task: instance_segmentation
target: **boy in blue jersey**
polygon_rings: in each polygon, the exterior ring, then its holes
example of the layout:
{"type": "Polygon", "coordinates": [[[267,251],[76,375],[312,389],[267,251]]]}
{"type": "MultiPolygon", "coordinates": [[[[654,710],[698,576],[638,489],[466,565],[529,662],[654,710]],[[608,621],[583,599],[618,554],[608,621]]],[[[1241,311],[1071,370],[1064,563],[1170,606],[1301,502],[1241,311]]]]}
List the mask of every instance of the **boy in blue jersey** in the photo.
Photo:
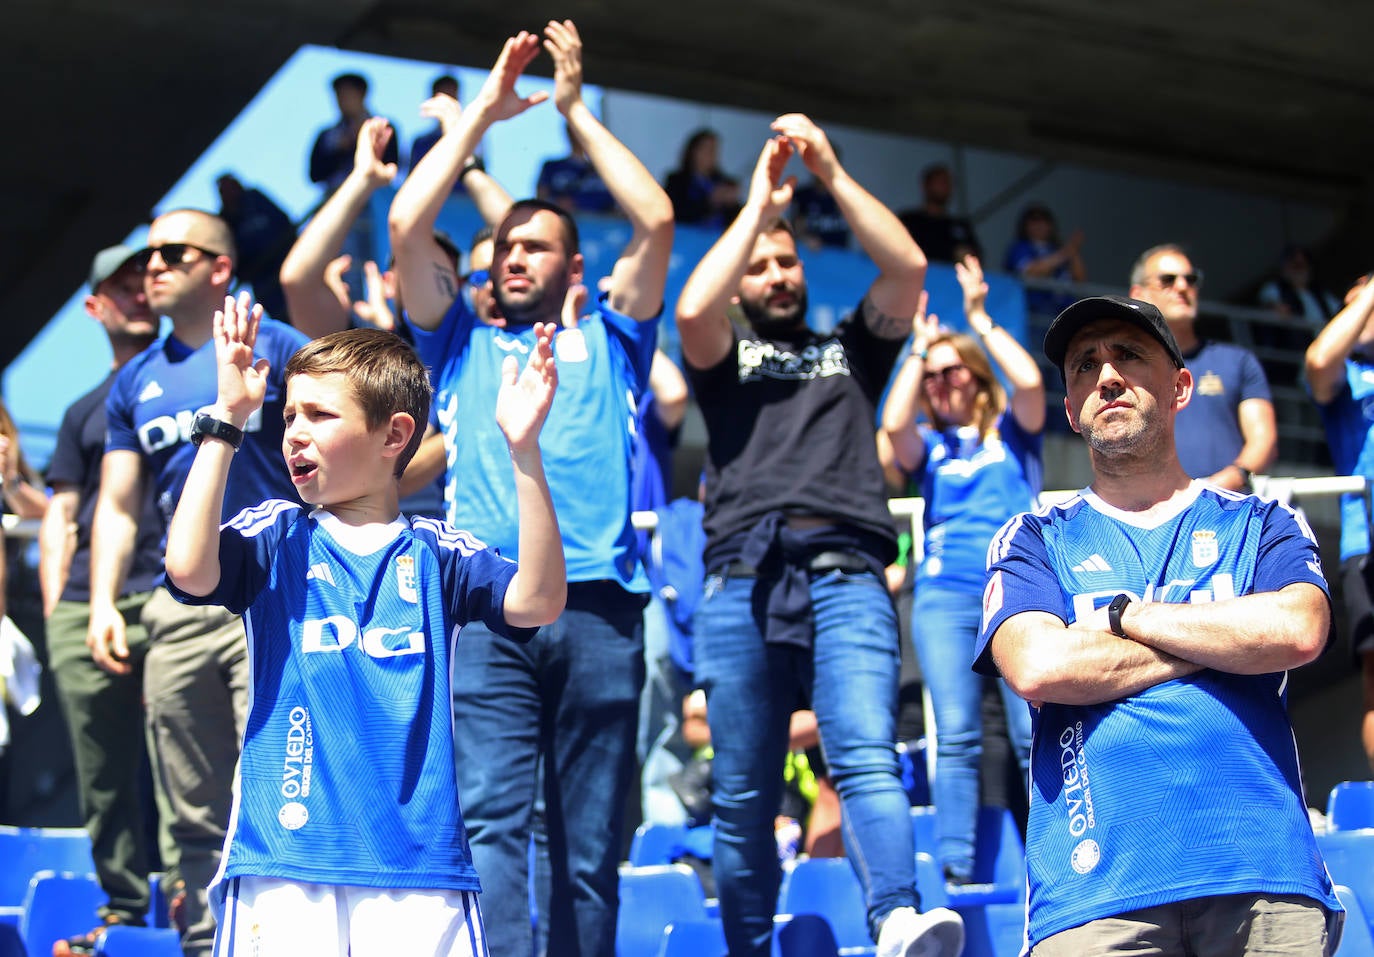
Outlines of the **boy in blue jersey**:
{"type": "Polygon", "coordinates": [[[1068,420],[1089,444],[1094,484],[1065,503],[1015,517],[1000,530],[989,549],[982,629],[975,668],[1002,676],[1035,707],[1028,838],[1028,946],[1035,957],[1119,954],[1330,954],[1337,944],[1342,914],[1308,823],[1295,744],[1286,712],[1286,672],[1320,655],[1329,634],[1330,606],[1316,543],[1305,522],[1284,506],[1187,478],[1174,448],[1174,418],[1192,397],[1193,379],[1160,311],[1140,300],[1105,297],[1081,300],[1060,314],[1046,335],[1044,353],[1064,374],[1068,420]]]}
{"type": "Polygon", "coordinates": [[[214,953],[223,957],[307,953],[361,956],[390,954],[487,955],[477,896],[479,885],[461,819],[453,760],[448,688],[452,647],[458,629],[470,621],[522,642],[562,612],[566,591],[562,547],[537,440],[557,384],[550,327],[542,325],[524,373],[513,356],[504,364],[495,417],[507,441],[519,514],[520,567],[447,524],[399,514],[399,477],[420,443],[431,394],[427,372],[411,348],[391,333],[370,329],[338,332],[309,343],[287,363],[283,453],[298,494],[309,508],[275,499],[244,510],[219,527],[228,471],[245,423],[262,403],[267,362],[252,360],[260,310],[242,297],[214,316],[219,384],[217,403],[197,418],[198,452],[167,537],[168,585],[182,602],[220,604],[245,616],[253,683],[230,832],[212,896],[221,909],[214,953]]]}

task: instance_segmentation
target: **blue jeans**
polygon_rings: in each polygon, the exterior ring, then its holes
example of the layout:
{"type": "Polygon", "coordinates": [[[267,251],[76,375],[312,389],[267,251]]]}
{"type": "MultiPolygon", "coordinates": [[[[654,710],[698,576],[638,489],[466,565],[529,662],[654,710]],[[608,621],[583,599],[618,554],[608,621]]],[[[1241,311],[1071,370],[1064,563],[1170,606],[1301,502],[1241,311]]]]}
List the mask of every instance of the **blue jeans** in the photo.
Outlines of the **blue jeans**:
{"type": "MultiPolygon", "coordinates": [[[[935,717],[936,768],[931,790],[937,812],[938,857],[949,873],[965,878],[973,875],[976,819],[979,802],[979,772],[983,748],[981,713],[983,677],[972,671],[974,650],[980,627],[981,603],[978,596],[917,583],[912,611],[912,637],[935,717]]],[[[1028,704],[1013,693],[1005,681],[998,679],[1011,743],[1025,779],[1030,750],[1031,722],[1028,704]]]]}
{"type": "Polygon", "coordinates": [[[668,825],[684,825],[688,823],[687,810],[668,782],[668,777],[681,770],[692,752],[682,739],[680,731],[683,699],[693,689],[669,654],[669,629],[666,606],[660,598],[652,598],[644,613],[644,637],[646,676],[639,706],[639,724],[636,751],[641,764],[641,809],[644,823],[668,825]]]}
{"type": "Polygon", "coordinates": [[[813,574],[810,585],[815,633],[813,650],[766,643],[753,607],[754,579],[708,575],[694,626],[697,683],[706,690],[713,750],[714,864],[726,937],[732,957],[768,956],[781,874],[773,828],[781,797],[790,714],[809,700],[817,716],[823,750],[843,805],[845,848],[865,890],[871,932],[897,906],[917,906],[914,847],[907,800],[900,782],[894,744],[899,655],[895,614],[884,584],[873,574],[835,571],[813,574]]]}
{"type": "Polygon", "coordinates": [[[643,682],[642,599],[611,582],[570,583],[567,607],[558,620],[524,644],[496,637],[478,623],[462,628],[454,663],[455,756],[460,799],[475,866],[482,883],[482,916],[495,953],[529,955],[533,949],[529,904],[529,850],[540,754],[544,757],[545,816],[551,873],[549,914],[539,914],[548,927],[550,956],[597,957],[614,953],[619,862],[626,798],[635,776],[634,748],[640,688],[643,682]]]}

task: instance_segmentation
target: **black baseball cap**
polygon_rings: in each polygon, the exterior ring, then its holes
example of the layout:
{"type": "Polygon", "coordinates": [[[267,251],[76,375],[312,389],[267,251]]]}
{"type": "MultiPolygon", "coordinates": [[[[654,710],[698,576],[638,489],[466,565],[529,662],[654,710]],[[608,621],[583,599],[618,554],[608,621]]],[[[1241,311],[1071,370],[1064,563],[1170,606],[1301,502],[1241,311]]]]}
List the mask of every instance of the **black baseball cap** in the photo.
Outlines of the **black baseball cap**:
{"type": "Polygon", "coordinates": [[[120,271],[135,255],[137,251],[131,248],[121,245],[117,245],[100,250],[93,259],[88,281],[91,292],[95,292],[100,284],[120,271]]]}
{"type": "Polygon", "coordinates": [[[1067,307],[1055,318],[1045,336],[1043,350],[1046,357],[1063,373],[1065,356],[1070,341],[1080,329],[1094,321],[1114,319],[1126,321],[1149,333],[1163,345],[1178,369],[1185,366],[1181,351],[1173,334],[1159,310],[1152,304],[1136,299],[1115,295],[1085,298],[1067,307]]]}

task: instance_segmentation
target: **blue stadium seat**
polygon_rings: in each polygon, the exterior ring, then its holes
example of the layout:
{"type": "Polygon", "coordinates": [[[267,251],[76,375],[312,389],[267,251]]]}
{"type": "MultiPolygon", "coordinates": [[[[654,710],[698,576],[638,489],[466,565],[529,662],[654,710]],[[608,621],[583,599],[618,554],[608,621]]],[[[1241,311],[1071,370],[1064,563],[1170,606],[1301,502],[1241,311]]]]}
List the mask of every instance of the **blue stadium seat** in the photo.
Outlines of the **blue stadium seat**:
{"type": "Polygon", "coordinates": [[[851,948],[873,948],[867,925],[867,911],[860,882],[847,858],[815,858],[798,861],[784,880],[777,910],[779,914],[801,915],[812,914],[821,916],[829,923],[838,947],[843,950],[851,948]]]}
{"type": "Polygon", "coordinates": [[[832,928],[824,917],[814,914],[782,915],[775,920],[773,947],[773,957],[838,957],[839,951],[832,928]]]}
{"type": "Polygon", "coordinates": [[[1327,810],[1328,828],[1341,831],[1374,828],[1374,781],[1348,781],[1339,783],[1332,788],[1328,798],[1327,810]]]}
{"type": "Polygon", "coordinates": [[[1366,919],[1366,925],[1374,933],[1374,881],[1374,831],[1361,830],[1357,831],[1336,831],[1317,835],[1318,845],[1334,884],[1349,887],[1361,905],[1366,919]]]}
{"type": "Polygon", "coordinates": [[[897,747],[900,774],[903,788],[907,794],[910,805],[915,806],[929,805],[932,801],[928,773],[928,744],[925,737],[909,742],[898,742],[897,747]]]}
{"type": "Polygon", "coordinates": [[[147,927],[121,926],[116,925],[106,930],[97,943],[95,954],[107,957],[181,957],[180,935],[176,930],[147,927]]]}
{"type": "Polygon", "coordinates": [[[719,920],[680,920],[672,922],[666,929],[657,957],[726,957],[727,951],[723,930],[719,920]]]}
{"type": "Polygon", "coordinates": [[[1335,952],[1335,957],[1374,957],[1374,931],[1371,931],[1369,918],[1356,895],[1346,886],[1338,884],[1334,887],[1337,895],[1347,912],[1345,924],[1339,947],[1335,952]]]}
{"type": "Polygon", "coordinates": [[[670,864],[677,857],[681,855],[686,837],[687,829],[686,825],[672,825],[645,823],[636,828],[629,852],[628,859],[629,864],[636,867],[670,864]]]}
{"type": "Polygon", "coordinates": [[[32,957],[45,957],[51,953],[53,942],[88,932],[101,923],[97,911],[107,900],[93,874],[56,873],[51,871],[40,871],[31,881],[19,930],[28,954],[32,957]]]}
{"type": "Polygon", "coordinates": [[[85,873],[94,871],[90,841],[86,831],[80,828],[19,828],[0,825],[0,907],[15,907],[23,904],[33,875],[41,871],[85,873]]]}
{"type": "Polygon", "coordinates": [[[703,891],[696,873],[685,865],[660,865],[644,867],[628,867],[621,870],[619,884],[620,904],[616,935],[616,957],[655,957],[659,954],[666,928],[671,924],[682,921],[705,921],[707,917],[703,891]]]}
{"type": "MultiPolygon", "coordinates": [[[[978,809],[975,837],[974,883],[947,888],[950,906],[984,904],[1011,903],[1024,900],[1026,874],[1024,846],[1013,816],[1004,808],[985,806],[978,809]]],[[[937,852],[937,811],[933,806],[911,807],[911,815],[917,851],[935,856],[937,852]]],[[[939,868],[934,872],[939,881],[932,881],[923,876],[918,885],[925,900],[933,883],[944,883],[939,868]]],[[[926,906],[936,906],[932,901],[926,906]]]]}
{"type": "Polygon", "coordinates": [[[674,863],[687,854],[702,860],[710,860],[713,852],[713,830],[710,824],[696,827],[645,823],[637,828],[629,850],[628,863],[632,866],[648,866],[674,863]]]}

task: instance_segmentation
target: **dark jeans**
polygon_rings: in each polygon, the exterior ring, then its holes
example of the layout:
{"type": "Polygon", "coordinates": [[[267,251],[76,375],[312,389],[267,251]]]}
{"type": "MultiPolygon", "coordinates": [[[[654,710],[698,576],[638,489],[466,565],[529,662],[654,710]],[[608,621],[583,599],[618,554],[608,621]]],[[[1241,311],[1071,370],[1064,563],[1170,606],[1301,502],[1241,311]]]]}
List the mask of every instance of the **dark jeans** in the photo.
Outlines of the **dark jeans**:
{"type": "Polygon", "coordinates": [[[893,606],[883,582],[871,573],[813,572],[810,589],[815,632],[813,651],[765,642],[753,612],[754,579],[708,575],[694,627],[697,683],[706,691],[713,750],[715,825],[714,869],[719,885],[722,917],[732,957],[766,957],[770,952],[780,873],[773,821],[780,803],[790,714],[807,700],[816,713],[824,755],[842,803],[844,839],[848,855],[865,890],[870,930],[876,938],[881,921],[895,908],[920,904],[915,887],[915,855],[908,801],[900,781],[894,744],[899,665],[898,634],[893,606]]]}
{"type": "Polygon", "coordinates": [[[566,611],[526,645],[495,636],[479,623],[463,627],[455,655],[453,686],[456,767],[464,821],[482,888],[482,916],[495,952],[520,956],[532,952],[528,883],[529,846],[539,758],[543,754],[551,887],[548,940],[550,956],[598,957],[613,953],[618,903],[618,866],[626,796],[634,781],[638,700],[644,677],[642,626],[643,596],[630,594],[612,582],[570,583],[566,611]]]}

